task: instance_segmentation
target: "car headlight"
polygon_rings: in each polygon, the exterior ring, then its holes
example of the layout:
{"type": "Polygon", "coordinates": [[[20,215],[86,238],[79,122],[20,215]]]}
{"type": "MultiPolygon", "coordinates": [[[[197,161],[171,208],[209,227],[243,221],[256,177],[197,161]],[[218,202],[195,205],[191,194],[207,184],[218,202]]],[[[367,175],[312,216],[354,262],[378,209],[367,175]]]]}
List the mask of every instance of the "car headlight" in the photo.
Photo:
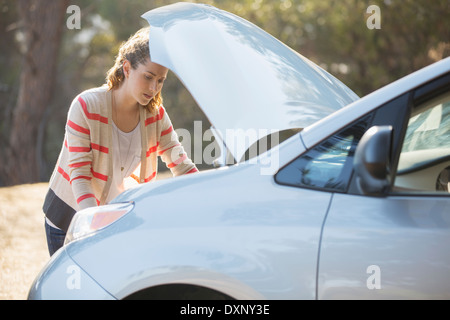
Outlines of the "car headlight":
{"type": "Polygon", "coordinates": [[[134,202],[128,202],[126,203],[118,203],[88,208],[80,211],[75,214],[72,220],[66,235],[64,244],[67,244],[73,241],[92,235],[99,230],[108,226],[119,219],[132,210],[134,206],[134,202]]]}

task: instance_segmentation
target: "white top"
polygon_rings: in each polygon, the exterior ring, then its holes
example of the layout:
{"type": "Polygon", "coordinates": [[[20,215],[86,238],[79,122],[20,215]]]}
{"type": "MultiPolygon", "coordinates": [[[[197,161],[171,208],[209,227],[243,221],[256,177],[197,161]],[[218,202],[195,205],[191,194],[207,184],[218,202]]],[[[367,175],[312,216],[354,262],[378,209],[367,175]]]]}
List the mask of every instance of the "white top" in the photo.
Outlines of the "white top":
{"type": "Polygon", "coordinates": [[[125,190],[124,179],[130,176],[136,169],[139,166],[141,158],[141,136],[139,123],[133,131],[127,133],[122,131],[112,121],[112,135],[113,157],[113,178],[110,190],[105,203],[109,202],[125,190]]]}

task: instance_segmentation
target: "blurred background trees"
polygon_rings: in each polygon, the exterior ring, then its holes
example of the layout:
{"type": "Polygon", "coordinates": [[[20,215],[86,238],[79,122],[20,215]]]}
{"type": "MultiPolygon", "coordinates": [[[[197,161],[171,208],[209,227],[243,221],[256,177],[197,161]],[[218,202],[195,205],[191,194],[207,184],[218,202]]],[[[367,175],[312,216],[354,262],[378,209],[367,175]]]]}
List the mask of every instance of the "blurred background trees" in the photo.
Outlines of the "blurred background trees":
{"type": "MultiPolygon", "coordinates": [[[[149,0],[61,0],[56,1],[38,0],[0,0],[0,186],[43,181],[48,180],[55,164],[62,144],[67,113],[71,100],[82,90],[103,85],[106,71],[112,66],[120,43],[147,23],[139,16],[148,10],[179,1],[149,0]],[[66,23],[73,13],[67,11],[68,5],[77,5],[81,10],[80,28],[69,29],[66,23]]],[[[450,55],[450,0],[369,0],[331,0],[327,1],[307,0],[206,0],[200,1],[234,13],[249,20],[333,74],[361,96],[369,93],[403,76],[450,55]],[[371,4],[380,7],[381,29],[369,29],[365,23],[370,16],[366,11],[371,4]]],[[[184,87],[170,72],[163,91],[165,105],[170,112],[175,128],[193,129],[194,121],[204,121],[203,130],[208,129],[206,119],[184,87]]]]}
{"type": "Polygon", "coordinates": [[[42,155],[40,155],[44,142],[41,134],[45,128],[40,128],[49,103],[53,94],[54,83],[56,78],[56,64],[52,61],[57,61],[61,39],[62,30],[61,26],[67,6],[68,0],[48,2],[44,0],[18,0],[16,4],[18,9],[18,15],[23,38],[20,44],[22,47],[20,51],[22,58],[20,76],[18,80],[18,90],[16,102],[11,112],[9,133],[6,137],[2,150],[6,158],[2,163],[4,173],[11,184],[23,183],[29,181],[39,181],[42,155]]]}

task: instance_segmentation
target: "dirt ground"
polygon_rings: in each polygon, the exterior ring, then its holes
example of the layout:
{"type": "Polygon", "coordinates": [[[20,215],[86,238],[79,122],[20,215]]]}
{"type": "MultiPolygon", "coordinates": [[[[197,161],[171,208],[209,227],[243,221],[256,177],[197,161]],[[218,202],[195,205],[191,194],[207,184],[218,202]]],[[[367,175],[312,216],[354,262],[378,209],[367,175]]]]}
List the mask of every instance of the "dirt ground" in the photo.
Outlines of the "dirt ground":
{"type": "Polygon", "coordinates": [[[0,188],[0,300],[20,300],[27,299],[28,291],[35,278],[41,269],[50,258],[47,247],[44,228],[44,216],[42,212],[42,205],[48,186],[47,182],[38,184],[21,185],[5,188],[0,188]]]}
{"type": "MultiPolygon", "coordinates": [[[[44,216],[42,212],[42,206],[48,187],[48,183],[38,183],[36,184],[21,185],[9,187],[0,188],[0,300],[22,300],[27,299],[29,289],[35,278],[50,258],[48,251],[44,227],[44,216]]],[[[158,174],[158,180],[165,179],[171,177],[170,172],[162,172],[158,174]]]]}

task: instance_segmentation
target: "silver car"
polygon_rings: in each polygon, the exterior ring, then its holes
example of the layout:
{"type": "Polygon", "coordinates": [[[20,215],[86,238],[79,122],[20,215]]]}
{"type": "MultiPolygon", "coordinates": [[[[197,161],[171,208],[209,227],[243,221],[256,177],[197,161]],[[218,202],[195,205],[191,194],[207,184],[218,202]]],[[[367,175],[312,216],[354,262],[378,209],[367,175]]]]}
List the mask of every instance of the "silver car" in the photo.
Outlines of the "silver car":
{"type": "Polygon", "coordinates": [[[71,224],[64,247],[55,254],[37,277],[29,291],[29,299],[430,299],[450,299],[450,201],[449,186],[450,152],[450,57],[442,60],[361,98],[328,73],[252,24],[236,16],[210,6],[188,3],[178,3],[147,12],[143,16],[150,24],[150,52],[152,61],[167,67],[178,76],[210,120],[220,156],[216,161],[223,166],[191,175],[167,179],[128,189],[110,204],[78,212],[71,224]],[[262,146],[254,156],[248,155],[253,145],[262,146]]]}

